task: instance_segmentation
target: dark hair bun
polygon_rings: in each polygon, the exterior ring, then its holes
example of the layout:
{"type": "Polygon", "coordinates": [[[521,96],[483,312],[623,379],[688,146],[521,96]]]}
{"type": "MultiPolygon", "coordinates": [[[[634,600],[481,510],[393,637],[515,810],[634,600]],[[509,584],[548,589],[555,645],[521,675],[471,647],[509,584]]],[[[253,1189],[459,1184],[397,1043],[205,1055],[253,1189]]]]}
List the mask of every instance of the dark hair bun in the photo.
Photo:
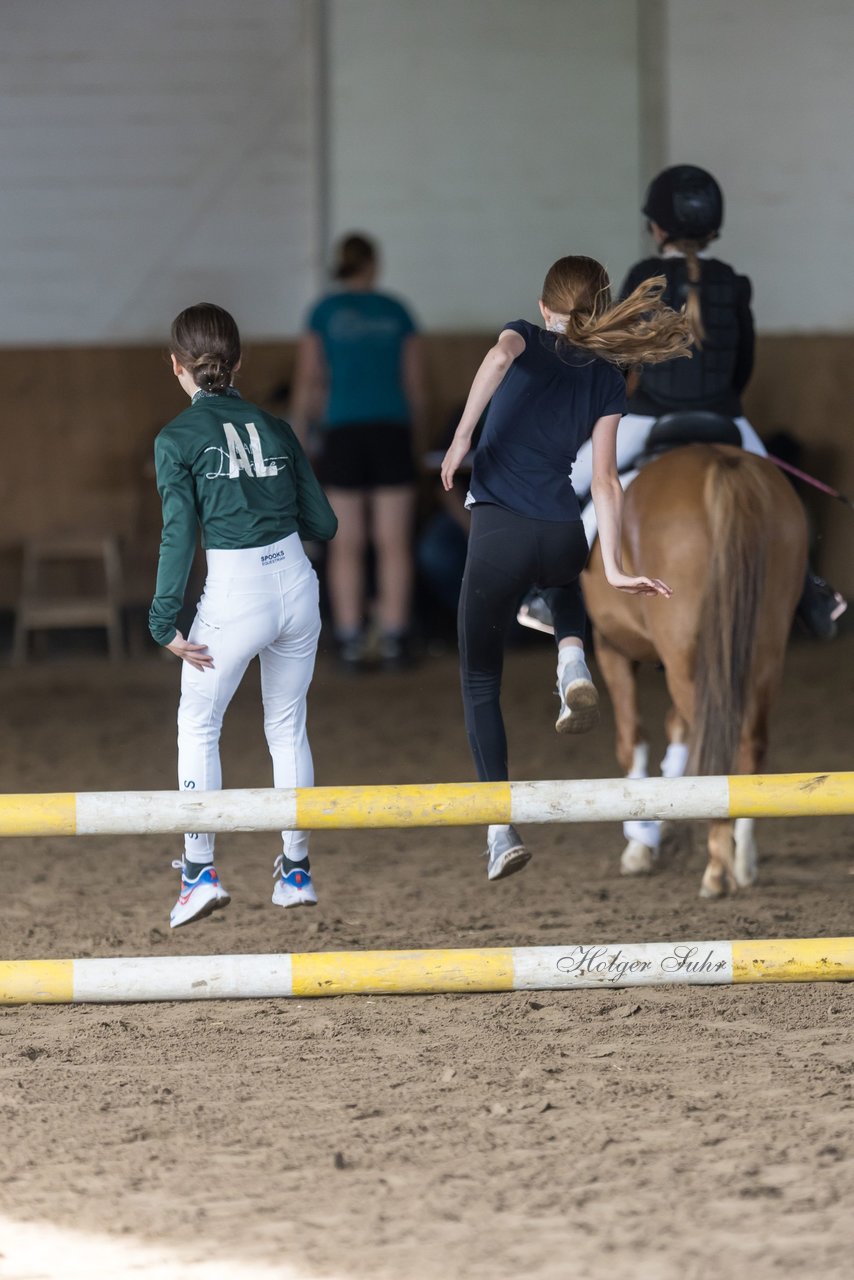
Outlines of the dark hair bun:
{"type": "Polygon", "coordinates": [[[333,267],[333,279],[345,280],[361,274],[368,269],[374,267],[377,261],[377,249],[373,241],[361,234],[353,233],[343,238],[337,245],[333,267]]]}
{"type": "Polygon", "coordinates": [[[241,358],[240,335],[234,319],[227,311],[213,304],[201,303],[186,309],[173,322],[170,338],[170,349],[181,365],[190,372],[197,386],[203,390],[217,393],[225,391],[230,386],[233,373],[241,358]]]}
{"type": "Polygon", "coordinates": [[[193,363],[192,372],[195,382],[201,389],[212,392],[226,391],[231,382],[232,368],[224,358],[206,354],[193,363]]]}

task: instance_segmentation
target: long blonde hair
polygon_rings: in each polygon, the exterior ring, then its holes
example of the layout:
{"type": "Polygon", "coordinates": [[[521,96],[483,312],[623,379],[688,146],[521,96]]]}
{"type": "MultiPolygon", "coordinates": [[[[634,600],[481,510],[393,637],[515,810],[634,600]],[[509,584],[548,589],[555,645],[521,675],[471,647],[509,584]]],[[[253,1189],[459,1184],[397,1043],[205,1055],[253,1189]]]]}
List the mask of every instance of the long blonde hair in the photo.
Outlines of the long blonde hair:
{"type": "Polygon", "coordinates": [[[684,311],[676,312],[661,300],[667,282],[663,275],[644,280],[625,300],[612,304],[610,281],[604,267],[594,259],[584,256],[567,256],[554,263],[547,274],[540,298],[549,311],[568,316],[563,336],[567,343],[590,351],[617,365],[652,364],[691,354],[693,335],[690,320],[684,311]]]}

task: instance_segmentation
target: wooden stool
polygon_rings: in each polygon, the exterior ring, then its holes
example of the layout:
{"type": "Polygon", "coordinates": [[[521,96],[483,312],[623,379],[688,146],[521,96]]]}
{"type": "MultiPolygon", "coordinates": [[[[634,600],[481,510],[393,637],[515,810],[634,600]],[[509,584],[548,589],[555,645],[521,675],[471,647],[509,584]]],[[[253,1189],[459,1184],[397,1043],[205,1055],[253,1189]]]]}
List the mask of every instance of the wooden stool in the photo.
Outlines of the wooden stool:
{"type": "Polygon", "coordinates": [[[31,631],[103,626],[107,630],[109,656],[118,661],[124,654],[121,608],[122,592],[122,574],[117,539],[112,536],[69,535],[29,540],[24,546],[21,590],[16,608],[12,661],[19,664],[27,659],[27,635],[31,631]],[[76,573],[90,574],[94,567],[103,584],[98,591],[58,591],[44,585],[45,572],[56,574],[58,566],[67,579],[73,565],[76,573]]]}

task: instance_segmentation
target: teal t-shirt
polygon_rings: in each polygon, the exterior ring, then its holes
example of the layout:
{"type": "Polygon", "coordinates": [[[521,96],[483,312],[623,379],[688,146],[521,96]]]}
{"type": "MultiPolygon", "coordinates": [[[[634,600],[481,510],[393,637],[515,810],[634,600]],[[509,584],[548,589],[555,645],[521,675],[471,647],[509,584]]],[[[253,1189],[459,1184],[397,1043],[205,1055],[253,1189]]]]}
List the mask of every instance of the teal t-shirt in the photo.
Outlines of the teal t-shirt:
{"type": "Polygon", "coordinates": [[[169,644],[174,637],[200,526],[204,548],[237,549],[266,546],[296,532],[304,539],[331,540],[337,529],[337,520],[290,425],[248,402],[232,389],[222,396],[198,392],[189,406],[157,435],[154,447],[157,485],[163,508],[163,523],[155,594],[149,614],[149,629],[159,645],[169,644]]]}
{"type": "Polygon", "coordinates": [[[321,339],[329,376],[329,397],[325,417],[325,426],[332,428],[354,423],[383,422],[407,423],[410,415],[402,378],[403,348],[407,338],[417,330],[407,307],[393,297],[379,292],[342,290],[323,298],[310,313],[307,327],[321,339]]]}

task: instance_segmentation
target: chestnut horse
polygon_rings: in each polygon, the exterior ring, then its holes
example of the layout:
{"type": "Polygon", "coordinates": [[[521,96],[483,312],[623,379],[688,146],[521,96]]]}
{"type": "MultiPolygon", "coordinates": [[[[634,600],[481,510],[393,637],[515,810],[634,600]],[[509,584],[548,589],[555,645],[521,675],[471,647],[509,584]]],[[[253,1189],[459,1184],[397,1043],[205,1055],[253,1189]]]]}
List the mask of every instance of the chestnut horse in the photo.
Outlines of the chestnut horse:
{"type": "MultiPolygon", "coordinates": [[[[622,539],[623,564],[627,573],[646,573],[661,578],[673,588],[672,599],[629,596],[607,587],[597,541],[582,582],[593,630],[597,661],[615,710],[617,760],[631,777],[645,777],[648,751],[638,712],[634,665],[646,661],[662,663],[672,706],[667,718],[668,751],[662,766],[664,775],[752,773],[763,769],[767,746],[769,709],[781,683],[787,640],[804,579],[807,550],[806,520],[799,498],[771,462],[728,445],[693,444],[675,449],[646,465],[626,491],[622,539]]],[[[716,897],[754,883],[758,871],[752,818],[710,823],[707,862],[700,895],[716,897]]],[[[658,823],[626,823],[627,844],[621,866],[626,874],[651,871],[658,843],[658,823]]]]}

